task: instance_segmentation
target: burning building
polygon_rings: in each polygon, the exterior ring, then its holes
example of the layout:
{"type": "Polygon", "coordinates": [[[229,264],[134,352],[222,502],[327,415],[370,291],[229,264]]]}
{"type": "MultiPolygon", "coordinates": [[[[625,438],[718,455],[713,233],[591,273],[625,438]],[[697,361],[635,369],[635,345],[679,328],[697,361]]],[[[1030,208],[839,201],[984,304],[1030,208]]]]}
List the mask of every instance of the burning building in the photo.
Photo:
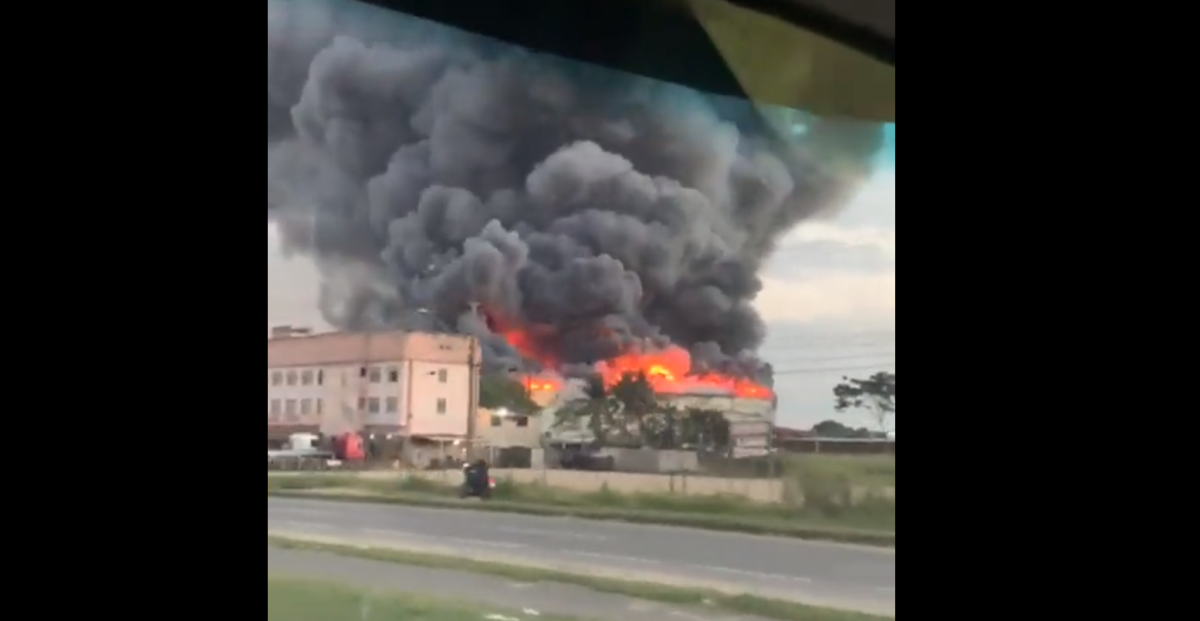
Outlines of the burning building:
{"type": "MultiPolygon", "coordinates": [[[[657,350],[632,348],[621,354],[595,365],[593,372],[599,374],[605,386],[612,388],[627,375],[645,375],[662,406],[683,411],[696,410],[722,413],[730,423],[732,449],[735,457],[761,455],[769,450],[777,404],[776,395],[771,387],[739,375],[709,371],[697,371],[697,365],[690,354],[680,347],[669,346],[657,350]]],[[[581,384],[552,374],[527,376],[524,380],[533,400],[551,412],[583,397],[581,384]]],[[[593,439],[586,420],[565,425],[553,415],[542,416],[543,433],[552,443],[571,444],[587,444],[593,439]]],[[[526,358],[544,367],[556,368],[556,361],[542,357],[537,349],[528,345],[532,340],[526,332],[504,331],[506,339],[526,358]]]]}
{"type": "MultiPolygon", "coordinates": [[[[662,375],[649,375],[661,407],[684,411],[720,412],[730,424],[731,455],[738,458],[764,455],[769,451],[776,418],[777,401],[773,391],[765,387],[733,378],[718,376],[683,377],[672,380],[662,375]]],[[[590,428],[590,417],[583,416],[572,419],[560,419],[557,415],[559,411],[585,399],[583,382],[547,376],[526,379],[533,400],[545,409],[540,421],[542,436],[552,445],[585,445],[596,440],[590,428]]],[[[621,379],[615,371],[609,370],[607,381],[610,385],[621,379]]]]}
{"type": "Polygon", "coordinates": [[[881,125],[802,117],[803,128],[775,126],[756,106],[530,52],[416,19],[373,17],[312,3],[269,0],[268,41],[268,221],[276,226],[284,249],[312,257],[322,277],[320,309],[328,324],[349,332],[459,333],[477,339],[486,371],[570,378],[600,374],[609,384],[627,372],[644,372],[662,395],[723,394],[749,401],[771,401],[772,370],[755,354],[766,337],[766,326],[753,305],[763,286],[758,274],[782,239],[797,224],[833,213],[857,192],[886,136],[881,125]]]}

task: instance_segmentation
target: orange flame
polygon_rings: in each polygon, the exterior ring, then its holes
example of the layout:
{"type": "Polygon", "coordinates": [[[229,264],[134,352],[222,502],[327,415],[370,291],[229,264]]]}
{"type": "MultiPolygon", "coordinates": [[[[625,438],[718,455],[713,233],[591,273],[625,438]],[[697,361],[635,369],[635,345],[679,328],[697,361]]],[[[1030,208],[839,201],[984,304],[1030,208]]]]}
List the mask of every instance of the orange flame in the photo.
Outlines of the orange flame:
{"type": "Polygon", "coordinates": [[[606,385],[610,387],[620,382],[625,375],[644,373],[656,392],[664,394],[683,394],[710,391],[718,391],[731,394],[741,398],[770,399],[775,395],[771,389],[746,379],[714,373],[691,375],[693,365],[690,353],[680,347],[671,347],[657,352],[630,352],[601,364],[600,369],[606,385]]]}
{"type": "MultiPolygon", "coordinates": [[[[769,388],[746,379],[714,373],[691,375],[693,365],[690,353],[680,347],[671,347],[662,351],[650,352],[631,351],[597,366],[606,386],[611,387],[617,384],[627,375],[644,373],[655,391],[662,394],[683,394],[714,391],[730,394],[742,398],[769,400],[774,397],[774,392],[769,388]]],[[[489,320],[497,334],[501,335],[525,358],[538,361],[549,369],[560,365],[538,347],[539,336],[551,336],[554,328],[544,328],[547,334],[499,325],[489,320]]],[[[531,394],[555,392],[561,388],[560,380],[551,377],[539,376],[525,379],[531,394]]]]}
{"type": "Polygon", "coordinates": [[[560,388],[560,384],[555,378],[527,378],[526,383],[528,390],[532,393],[550,393],[557,392],[560,388]]]}

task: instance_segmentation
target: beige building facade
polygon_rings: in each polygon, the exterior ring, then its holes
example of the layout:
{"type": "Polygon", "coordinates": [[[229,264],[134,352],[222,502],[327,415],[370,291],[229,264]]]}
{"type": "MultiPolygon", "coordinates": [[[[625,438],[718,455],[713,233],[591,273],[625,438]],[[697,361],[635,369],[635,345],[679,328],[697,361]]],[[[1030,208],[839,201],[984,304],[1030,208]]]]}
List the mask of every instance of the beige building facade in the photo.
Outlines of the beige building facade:
{"type": "Polygon", "coordinates": [[[502,448],[540,448],[542,444],[542,429],[541,416],[514,416],[491,410],[482,409],[478,420],[476,444],[483,447],[502,448]]]}
{"type": "Polygon", "coordinates": [[[268,430],[310,430],[332,435],[350,432],[386,433],[413,438],[469,439],[477,433],[478,407],[478,379],[483,358],[478,343],[472,336],[397,332],[381,333],[333,333],[312,335],[300,330],[275,329],[268,338],[268,430]]]}

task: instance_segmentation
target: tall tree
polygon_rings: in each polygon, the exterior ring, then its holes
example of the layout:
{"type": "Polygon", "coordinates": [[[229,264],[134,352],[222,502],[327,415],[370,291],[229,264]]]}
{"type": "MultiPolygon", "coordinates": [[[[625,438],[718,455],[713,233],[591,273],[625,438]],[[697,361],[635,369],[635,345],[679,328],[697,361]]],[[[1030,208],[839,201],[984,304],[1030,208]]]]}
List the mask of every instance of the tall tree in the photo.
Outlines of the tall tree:
{"type": "Polygon", "coordinates": [[[646,373],[630,373],[624,375],[610,390],[611,396],[621,405],[622,419],[622,428],[628,444],[644,445],[646,441],[647,420],[661,410],[656,393],[646,373]]]}
{"type": "Polygon", "coordinates": [[[844,378],[843,382],[834,388],[835,403],[837,411],[842,412],[852,409],[860,409],[870,412],[881,433],[887,433],[887,420],[896,415],[896,373],[880,372],[866,379],[844,378]]]}
{"type": "Polygon", "coordinates": [[[505,409],[514,414],[529,416],[536,414],[541,408],[532,398],[526,384],[507,375],[501,374],[491,374],[480,377],[480,406],[486,409],[495,410],[505,409]]]}
{"type": "Polygon", "coordinates": [[[662,450],[678,450],[684,447],[679,434],[684,415],[678,407],[668,406],[658,407],[656,413],[642,420],[641,435],[642,444],[647,447],[662,450]]]}
{"type": "Polygon", "coordinates": [[[586,419],[596,447],[601,448],[611,446],[619,428],[618,414],[621,410],[621,404],[614,399],[600,377],[596,376],[589,380],[583,391],[585,399],[566,404],[556,412],[555,427],[561,427],[569,423],[578,427],[581,420],[586,419]]]}

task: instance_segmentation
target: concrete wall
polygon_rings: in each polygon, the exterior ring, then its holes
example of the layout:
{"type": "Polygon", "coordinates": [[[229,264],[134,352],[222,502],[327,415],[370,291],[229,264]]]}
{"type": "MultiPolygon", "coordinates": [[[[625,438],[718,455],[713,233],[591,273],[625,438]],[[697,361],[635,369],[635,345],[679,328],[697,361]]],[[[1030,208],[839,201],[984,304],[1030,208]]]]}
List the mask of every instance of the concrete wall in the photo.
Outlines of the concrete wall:
{"type": "MultiPolygon", "coordinates": [[[[582,493],[595,493],[606,487],[611,491],[629,494],[667,494],[701,496],[725,495],[742,497],[754,502],[771,503],[784,502],[785,482],[780,480],[724,478],[698,475],[661,475],[621,473],[617,472],[599,473],[553,470],[515,470],[493,469],[493,476],[499,480],[510,480],[518,484],[547,486],[582,493]]],[[[455,483],[460,481],[461,474],[455,471],[445,472],[401,472],[387,471],[358,473],[363,478],[378,480],[391,480],[406,476],[413,476],[434,482],[455,483]]],[[[874,490],[896,497],[894,489],[874,490]]]]}
{"type": "MultiPolygon", "coordinates": [[[[493,471],[495,478],[522,484],[537,484],[579,492],[596,492],[607,486],[611,491],[629,494],[638,493],[652,493],[694,495],[723,495],[740,496],[756,502],[780,502],[783,497],[783,482],[776,480],[744,480],[688,475],[663,475],[616,473],[598,473],[552,470],[497,470],[493,471]]],[[[433,481],[450,481],[459,473],[418,472],[410,474],[433,481]]],[[[396,473],[364,473],[368,478],[392,478],[400,476],[396,473]]]]}
{"type": "MultiPolygon", "coordinates": [[[[667,473],[698,472],[700,468],[698,456],[695,452],[679,451],[664,451],[648,449],[617,449],[610,448],[599,450],[600,455],[613,457],[618,471],[628,473],[643,473],[654,474],[667,473]]],[[[557,461],[559,455],[555,454],[553,458],[557,461]]]]}
{"type": "Polygon", "coordinates": [[[494,418],[494,411],[480,408],[479,412],[476,444],[480,446],[503,448],[519,447],[526,448],[541,448],[542,424],[539,417],[530,417],[527,427],[520,427],[514,417],[494,418]],[[500,422],[498,426],[493,423],[500,422]]]}

